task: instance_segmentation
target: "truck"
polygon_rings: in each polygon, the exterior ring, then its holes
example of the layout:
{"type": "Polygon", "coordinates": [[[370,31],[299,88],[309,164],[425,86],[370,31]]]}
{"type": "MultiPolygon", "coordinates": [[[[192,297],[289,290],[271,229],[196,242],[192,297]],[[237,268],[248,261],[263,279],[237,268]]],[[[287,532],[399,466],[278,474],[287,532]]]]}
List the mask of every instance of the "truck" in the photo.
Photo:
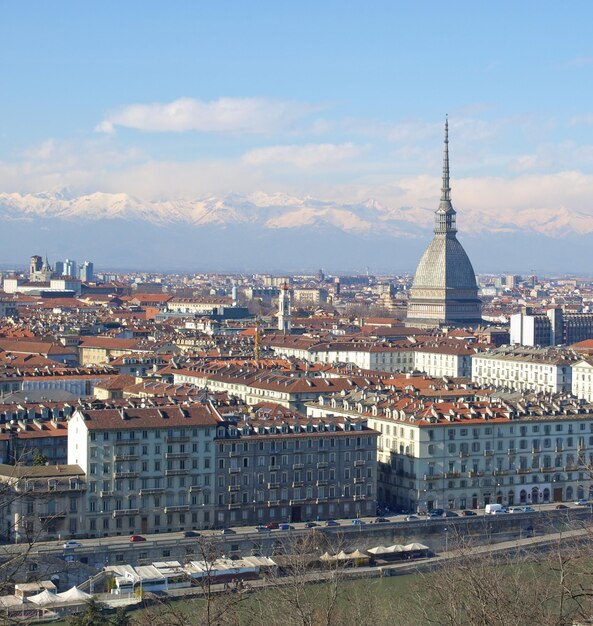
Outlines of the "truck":
{"type": "Polygon", "coordinates": [[[486,504],[484,509],[485,515],[489,515],[506,512],[506,508],[501,504],[495,503],[491,503],[493,504],[486,504]]]}

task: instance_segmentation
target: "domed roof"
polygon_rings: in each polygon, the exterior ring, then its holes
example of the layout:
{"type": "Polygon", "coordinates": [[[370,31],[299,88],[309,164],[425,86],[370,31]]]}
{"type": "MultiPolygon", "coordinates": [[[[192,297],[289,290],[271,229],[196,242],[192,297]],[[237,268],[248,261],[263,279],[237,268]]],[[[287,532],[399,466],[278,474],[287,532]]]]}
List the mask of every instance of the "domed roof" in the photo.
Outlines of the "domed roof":
{"type": "Polygon", "coordinates": [[[477,290],[477,285],[475,275],[472,265],[464,249],[453,233],[446,235],[436,234],[423,255],[417,267],[413,283],[413,288],[436,289],[445,289],[477,290]]]}

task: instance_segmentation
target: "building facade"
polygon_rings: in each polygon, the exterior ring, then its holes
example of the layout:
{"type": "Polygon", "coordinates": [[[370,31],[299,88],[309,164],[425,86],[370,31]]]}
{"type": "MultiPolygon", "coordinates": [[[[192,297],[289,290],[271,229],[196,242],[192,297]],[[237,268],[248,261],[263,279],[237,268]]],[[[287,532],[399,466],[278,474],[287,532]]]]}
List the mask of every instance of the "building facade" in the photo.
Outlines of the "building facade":
{"type": "Polygon", "coordinates": [[[325,420],[296,418],[268,419],[249,419],[241,421],[229,421],[218,426],[216,446],[216,526],[254,525],[270,522],[292,522],[372,515],[376,508],[376,442],[378,433],[368,428],[366,420],[346,418],[325,420]]]}
{"type": "Polygon", "coordinates": [[[154,408],[87,410],[78,409],[70,420],[68,430],[68,461],[81,466],[86,476],[88,486],[85,505],[88,523],[86,533],[91,536],[108,536],[121,534],[171,532],[193,528],[211,527],[214,519],[215,451],[214,441],[220,418],[215,409],[209,405],[196,404],[186,407],[177,405],[154,408]]]}
{"type": "Polygon", "coordinates": [[[530,390],[538,392],[553,393],[572,390],[572,366],[580,359],[575,353],[565,350],[511,346],[504,346],[495,350],[474,355],[472,359],[472,381],[483,386],[491,386],[519,390],[530,390]]]}

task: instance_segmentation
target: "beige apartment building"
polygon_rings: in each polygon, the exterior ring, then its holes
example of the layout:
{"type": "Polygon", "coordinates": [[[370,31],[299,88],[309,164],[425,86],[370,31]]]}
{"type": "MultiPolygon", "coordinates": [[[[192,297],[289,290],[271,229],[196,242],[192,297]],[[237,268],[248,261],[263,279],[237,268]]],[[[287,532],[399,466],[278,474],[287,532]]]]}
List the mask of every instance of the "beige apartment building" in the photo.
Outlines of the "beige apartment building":
{"type": "Polygon", "coordinates": [[[547,397],[535,394],[526,394],[512,401],[501,397],[488,400],[430,402],[419,397],[402,394],[387,401],[363,406],[350,403],[340,406],[340,398],[322,399],[309,405],[309,414],[318,417],[365,415],[370,427],[381,433],[378,443],[378,501],[406,510],[422,511],[440,507],[453,509],[480,508],[491,502],[498,502],[506,505],[569,501],[577,498],[593,496],[593,406],[563,394],[547,397]]]}

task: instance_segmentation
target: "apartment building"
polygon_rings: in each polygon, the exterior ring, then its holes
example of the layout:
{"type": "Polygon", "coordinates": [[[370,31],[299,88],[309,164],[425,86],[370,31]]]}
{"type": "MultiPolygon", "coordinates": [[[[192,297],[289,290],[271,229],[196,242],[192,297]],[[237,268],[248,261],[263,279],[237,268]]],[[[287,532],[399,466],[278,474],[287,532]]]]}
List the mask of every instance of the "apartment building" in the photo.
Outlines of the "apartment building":
{"type": "Polygon", "coordinates": [[[480,385],[491,386],[520,390],[528,390],[547,393],[555,393],[572,390],[572,366],[581,358],[573,351],[551,348],[537,348],[514,346],[504,346],[488,352],[477,354],[472,357],[472,381],[480,385]]]}
{"type": "Polygon", "coordinates": [[[193,404],[188,406],[175,405],[145,408],[108,409],[89,410],[77,409],[68,423],[68,463],[80,465],[84,471],[88,486],[85,505],[88,536],[106,536],[122,534],[170,532],[188,529],[209,527],[214,523],[215,445],[216,428],[222,419],[212,405],[193,404]]]}
{"type": "Polygon", "coordinates": [[[572,367],[572,394],[579,398],[586,400],[588,402],[593,402],[593,356],[589,356],[576,363],[572,367]]]}
{"type": "Polygon", "coordinates": [[[493,501],[508,505],[571,500],[593,496],[593,406],[564,394],[549,396],[528,393],[515,400],[500,397],[487,400],[430,402],[417,396],[401,395],[371,406],[348,405],[348,409],[337,407],[335,399],[329,402],[323,399],[309,407],[311,414],[322,416],[367,416],[369,426],[381,433],[378,443],[379,476],[377,497],[379,501],[406,510],[422,511],[440,507],[453,509],[480,508],[493,501]]]}
{"type": "Polygon", "coordinates": [[[376,508],[376,445],[378,433],[368,427],[366,419],[345,417],[337,419],[307,419],[295,417],[284,417],[275,419],[251,418],[239,420],[228,419],[217,427],[216,454],[216,526],[251,525],[272,521],[285,522],[372,515],[376,508]]]}
{"type": "Polygon", "coordinates": [[[0,483],[2,487],[1,527],[0,534],[4,541],[11,542],[35,541],[77,535],[84,527],[84,496],[86,485],[82,468],[77,465],[38,466],[32,467],[17,465],[0,464],[0,483]]]}
{"type": "Polygon", "coordinates": [[[363,342],[345,341],[330,342],[310,339],[277,336],[265,339],[265,344],[273,350],[274,354],[303,359],[310,362],[330,364],[339,363],[347,363],[352,364],[361,369],[387,372],[410,371],[414,369],[414,348],[412,344],[406,341],[395,343],[372,341],[363,342]]]}
{"type": "Polygon", "coordinates": [[[478,346],[473,347],[461,341],[441,342],[428,343],[415,349],[413,354],[414,360],[414,369],[434,377],[469,378],[472,372],[472,356],[480,350],[478,346]]]}

